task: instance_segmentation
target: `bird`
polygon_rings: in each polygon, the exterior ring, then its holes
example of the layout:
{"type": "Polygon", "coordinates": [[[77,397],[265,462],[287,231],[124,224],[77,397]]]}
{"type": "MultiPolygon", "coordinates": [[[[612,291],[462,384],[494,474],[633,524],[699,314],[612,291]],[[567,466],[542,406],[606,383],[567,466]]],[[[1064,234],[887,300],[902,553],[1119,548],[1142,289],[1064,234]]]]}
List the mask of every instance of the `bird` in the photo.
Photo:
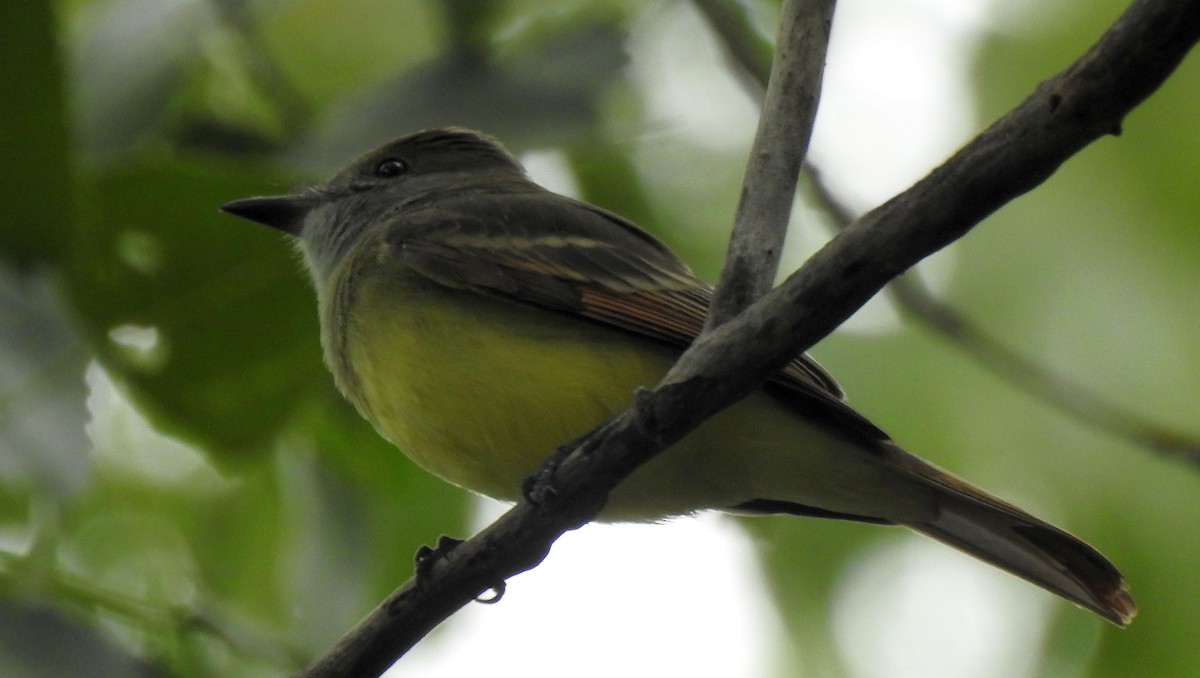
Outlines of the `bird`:
{"type": "MultiPolygon", "coordinates": [[[[660,240],[613,211],[551,192],[531,180],[518,160],[497,140],[481,132],[448,126],[407,135],[359,157],[325,183],[292,194],[246,198],[222,205],[224,212],[280,230],[296,241],[316,291],[323,356],[338,389],[383,436],[422,468],[460,487],[508,502],[521,500],[522,483],[549,453],[626,409],[636,388],[655,384],[702,330],[714,289],[660,240]]],[[[737,514],[782,514],[904,526],[1009,572],[1125,628],[1138,611],[1127,584],[1115,566],[1087,543],[908,452],[850,405],[835,379],[808,354],[800,352],[763,387],[712,418],[632,473],[610,493],[598,521],[656,521],[712,509],[737,514]]]]}

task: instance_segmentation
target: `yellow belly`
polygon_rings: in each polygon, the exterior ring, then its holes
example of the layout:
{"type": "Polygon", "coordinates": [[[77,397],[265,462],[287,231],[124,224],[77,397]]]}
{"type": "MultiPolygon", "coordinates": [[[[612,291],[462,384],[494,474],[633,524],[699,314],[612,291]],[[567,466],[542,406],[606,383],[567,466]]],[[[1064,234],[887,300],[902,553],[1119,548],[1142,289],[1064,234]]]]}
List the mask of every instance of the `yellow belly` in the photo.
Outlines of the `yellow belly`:
{"type": "MultiPolygon", "coordinates": [[[[668,347],[584,320],[438,285],[411,273],[392,270],[389,275],[374,275],[357,283],[349,312],[343,314],[344,347],[359,390],[347,393],[380,433],[422,467],[452,483],[498,499],[518,500],[522,481],[555,449],[614,416],[630,404],[635,388],[654,386],[678,354],[668,347]]],[[[777,499],[853,513],[874,501],[891,476],[873,458],[799,418],[765,394],[757,393],[710,421],[639,470],[613,493],[602,517],[607,520],[648,520],[709,508],[728,508],[753,499],[777,499]]]]}
{"type": "Polygon", "coordinates": [[[456,484],[497,498],[517,499],[521,480],[555,449],[626,408],[637,385],[653,385],[669,365],[670,353],[633,345],[614,332],[586,323],[461,291],[448,289],[410,275],[401,277],[376,277],[360,285],[347,326],[347,351],[364,393],[359,407],[385,437],[428,470],[456,484]]]}

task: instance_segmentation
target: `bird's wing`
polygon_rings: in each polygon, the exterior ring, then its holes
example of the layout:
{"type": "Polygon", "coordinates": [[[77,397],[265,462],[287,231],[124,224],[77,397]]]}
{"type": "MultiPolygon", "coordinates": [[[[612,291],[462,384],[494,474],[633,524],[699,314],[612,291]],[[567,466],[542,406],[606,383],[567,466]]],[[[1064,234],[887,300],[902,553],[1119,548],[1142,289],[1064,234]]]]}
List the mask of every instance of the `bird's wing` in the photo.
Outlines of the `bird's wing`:
{"type": "MultiPolygon", "coordinates": [[[[701,331],[713,291],[664,245],[621,217],[582,202],[547,193],[476,196],[459,202],[449,211],[443,206],[404,215],[390,229],[384,241],[392,255],[414,270],[444,285],[470,288],[526,304],[571,314],[685,349],[701,331]]],[[[886,435],[843,403],[843,393],[834,379],[807,354],[798,354],[771,383],[771,390],[794,404],[801,412],[833,417],[870,438],[886,440],[886,435]]]]}

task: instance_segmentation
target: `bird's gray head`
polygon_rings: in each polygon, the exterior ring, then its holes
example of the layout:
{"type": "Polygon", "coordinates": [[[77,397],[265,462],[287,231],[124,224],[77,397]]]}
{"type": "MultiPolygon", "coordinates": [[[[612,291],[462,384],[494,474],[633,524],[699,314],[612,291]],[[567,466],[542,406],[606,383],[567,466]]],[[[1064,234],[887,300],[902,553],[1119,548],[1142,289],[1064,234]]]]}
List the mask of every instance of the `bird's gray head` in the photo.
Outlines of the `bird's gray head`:
{"type": "Polygon", "coordinates": [[[524,170],[511,154],[496,140],[484,134],[459,128],[425,130],[399,139],[363,155],[322,185],[295,194],[234,200],[220,208],[231,214],[275,228],[296,237],[314,276],[320,281],[330,275],[340,261],[371,228],[397,215],[444,196],[489,190],[516,182],[525,183],[524,170]]]}

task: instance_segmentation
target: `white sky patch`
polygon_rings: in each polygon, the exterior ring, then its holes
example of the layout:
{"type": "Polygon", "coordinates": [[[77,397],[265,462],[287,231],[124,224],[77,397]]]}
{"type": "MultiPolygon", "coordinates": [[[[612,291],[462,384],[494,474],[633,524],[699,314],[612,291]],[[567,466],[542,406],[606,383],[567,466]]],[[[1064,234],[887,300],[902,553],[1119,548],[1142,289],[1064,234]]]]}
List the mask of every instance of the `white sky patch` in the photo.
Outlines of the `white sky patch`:
{"type": "Polygon", "coordinates": [[[105,370],[96,362],[87,369],[86,380],[89,390],[87,405],[91,418],[85,429],[95,446],[94,459],[97,466],[118,469],[125,473],[150,479],[159,484],[184,483],[193,491],[218,491],[230,483],[207,463],[199,450],[172,437],[157,432],[146,417],[121,393],[105,370]]]}
{"type": "Polygon", "coordinates": [[[665,3],[660,5],[649,4],[631,32],[629,49],[631,59],[630,78],[638,87],[646,107],[645,114],[651,128],[659,128],[715,149],[728,149],[747,145],[753,137],[757,124],[757,106],[729,70],[727,62],[703,20],[689,3],[665,3]]]}
{"type": "MultiPolygon", "coordinates": [[[[769,674],[773,647],[781,643],[782,624],[761,582],[752,544],[733,521],[713,514],[659,525],[590,525],[561,537],[543,565],[510,581],[505,597],[496,605],[471,604],[459,612],[441,629],[394,665],[387,676],[416,675],[428,678],[480,675],[497,676],[599,678],[618,676],[709,676],[759,678],[769,674]]],[[[504,507],[489,501],[481,507],[479,525],[492,521],[504,507]]]]}
{"type": "Polygon", "coordinates": [[[866,209],[884,201],[925,175],[970,137],[976,126],[972,98],[971,69],[975,46],[991,1],[949,0],[901,0],[890,2],[871,0],[848,0],[839,3],[826,68],[822,97],[811,147],[811,157],[843,198],[856,208],[866,209]]]}
{"type": "MultiPolygon", "coordinates": [[[[810,148],[810,159],[841,201],[860,213],[882,203],[928,173],[970,138],[978,124],[974,116],[971,76],[972,54],[993,3],[989,0],[901,0],[887,3],[874,0],[847,0],[838,4],[825,74],[822,98],[810,148]]],[[[865,333],[887,331],[895,327],[899,315],[885,295],[876,297],[842,326],[842,331],[865,333]]],[[[952,249],[923,262],[916,270],[936,292],[951,278],[955,262],[952,249]]],[[[784,266],[793,270],[822,243],[811,237],[786,252],[784,266]]]]}
{"type": "Polygon", "coordinates": [[[833,617],[835,640],[853,676],[860,678],[1019,678],[1035,675],[1041,656],[1039,649],[1054,598],[1017,578],[987,566],[929,539],[892,540],[869,551],[846,572],[836,599],[833,617]]]}
{"type": "Polygon", "coordinates": [[[562,195],[575,198],[579,198],[579,188],[572,171],[563,153],[557,150],[539,150],[520,155],[519,161],[526,169],[530,179],[549,190],[562,195]]]}

